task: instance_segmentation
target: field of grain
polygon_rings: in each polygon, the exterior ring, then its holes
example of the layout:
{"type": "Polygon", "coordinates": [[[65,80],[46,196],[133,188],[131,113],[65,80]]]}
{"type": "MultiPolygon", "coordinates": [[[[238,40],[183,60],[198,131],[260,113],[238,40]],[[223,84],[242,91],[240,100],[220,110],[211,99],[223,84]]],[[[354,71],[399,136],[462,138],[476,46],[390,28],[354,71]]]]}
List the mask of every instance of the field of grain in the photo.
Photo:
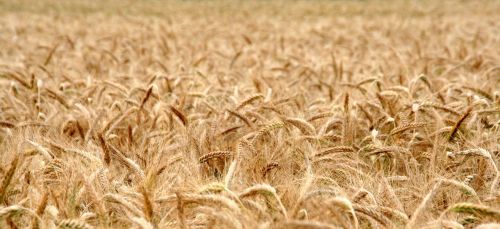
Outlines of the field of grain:
{"type": "Polygon", "coordinates": [[[0,228],[385,228],[500,228],[500,1],[209,1],[140,1],[20,0],[0,2],[0,228]]]}

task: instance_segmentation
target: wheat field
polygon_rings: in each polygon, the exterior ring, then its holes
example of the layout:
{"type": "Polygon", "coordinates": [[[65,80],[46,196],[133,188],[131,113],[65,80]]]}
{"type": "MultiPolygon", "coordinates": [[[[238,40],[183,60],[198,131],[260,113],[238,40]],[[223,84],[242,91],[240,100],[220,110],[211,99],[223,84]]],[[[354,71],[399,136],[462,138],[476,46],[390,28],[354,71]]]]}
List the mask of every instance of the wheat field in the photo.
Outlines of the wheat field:
{"type": "Polygon", "coordinates": [[[20,0],[0,2],[0,228],[340,228],[500,228],[500,1],[208,1],[140,1],[20,0]]]}

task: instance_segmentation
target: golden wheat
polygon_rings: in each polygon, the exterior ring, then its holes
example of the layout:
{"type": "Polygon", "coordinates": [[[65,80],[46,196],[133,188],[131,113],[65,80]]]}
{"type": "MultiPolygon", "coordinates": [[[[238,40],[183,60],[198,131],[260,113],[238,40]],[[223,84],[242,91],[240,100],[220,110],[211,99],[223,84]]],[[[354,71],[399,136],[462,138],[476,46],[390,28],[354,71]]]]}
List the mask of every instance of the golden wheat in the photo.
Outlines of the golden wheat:
{"type": "Polygon", "coordinates": [[[491,0],[467,1],[334,1],[166,1],[145,1],[22,0],[0,2],[0,188],[0,228],[371,228],[498,228],[500,112],[499,78],[500,48],[498,27],[500,2],[491,0]]]}

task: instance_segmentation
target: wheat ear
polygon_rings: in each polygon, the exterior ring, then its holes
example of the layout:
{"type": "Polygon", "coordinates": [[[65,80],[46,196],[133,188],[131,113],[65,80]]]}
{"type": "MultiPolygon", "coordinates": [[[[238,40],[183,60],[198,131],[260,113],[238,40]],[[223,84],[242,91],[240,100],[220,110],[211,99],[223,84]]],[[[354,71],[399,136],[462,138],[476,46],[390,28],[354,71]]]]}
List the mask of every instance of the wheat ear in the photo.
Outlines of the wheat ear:
{"type": "Polygon", "coordinates": [[[243,191],[238,197],[243,198],[259,194],[266,196],[272,196],[278,202],[278,206],[285,219],[288,219],[288,217],[286,209],[282,203],[280,198],[278,196],[275,189],[271,186],[266,184],[260,184],[248,188],[243,191]]]}
{"type": "Polygon", "coordinates": [[[473,214],[479,217],[484,216],[482,217],[486,216],[490,217],[494,219],[500,219],[500,210],[492,208],[482,205],[470,203],[456,203],[447,210],[448,211],[459,213],[468,213],[473,214]]]}
{"type": "Polygon", "coordinates": [[[60,228],[83,229],[91,229],[95,228],[88,224],[83,221],[76,219],[64,219],[66,220],[62,220],[58,223],[58,227],[60,228]]]}
{"type": "Polygon", "coordinates": [[[471,114],[473,107],[474,106],[469,106],[464,113],[460,118],[455,124],[453,127],[453,128],[450,133],[448,140],[449,141],[451,142],[454,138],[460,127],[467,117],[471,114]]]}
{"type": "Polygon", "coordinates": [[[336,205],[348,211],[351,215],[353,219],[354,227],[355,229],[359,228],[359,224],[358,219],[355,213],[355,209],[354,209],[352,204],[351,201],[344,197],[338,196],[339,197],[335,197],[329,200],[329,203],[333,205],[336,205]]]}
{"type": "Polygon", "coordinates": [[[0,189],[0,203],[3,203],[7,193],[7,190],[10,184],[18,166],[19,157],[17,154],[14,159],[11,161],[9,170],[8,170],[6,174],[3,175],[4,177],[1,184],[0,189]]]}

